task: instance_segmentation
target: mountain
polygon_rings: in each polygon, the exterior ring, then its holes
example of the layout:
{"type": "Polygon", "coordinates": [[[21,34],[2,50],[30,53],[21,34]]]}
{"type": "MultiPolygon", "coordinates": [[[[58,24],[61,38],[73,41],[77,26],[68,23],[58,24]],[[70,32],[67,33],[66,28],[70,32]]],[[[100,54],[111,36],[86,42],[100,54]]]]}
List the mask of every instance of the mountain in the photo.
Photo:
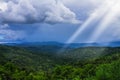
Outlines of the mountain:
{"type": "Polygon", "coordinates": [[[120,76],[120,47],[90,47],[72,48],[71,50],[67,50],[61,54],[50,54],[43,51],[30,50],[33,48],[28,49],[24,47],[20,46],[0,45],[0,80],[119,80],[120,76]]]}
{"type": "Polygon", "coordinates": [[[65,43],[56,42],[52,41],[54,42],[28,42],[14,43],[3,43],[4,45],[17,46],[30,46],[28,47],[33,46],[52,46],[63,47],[67,45],[69,49],[70,48],[74,48],[85,47],[96,47],[94,46],[99,47],[119,47],[120,45],[120,41],[108,42],[102,42],[96,43],[98,42],[88,43],[69,43],[71,44],[65,43]]]}
{"type": "Polygon", "coordinates": [[[64,44],[63,43],[55,42],[23,42],[19,43],[3,43],[4,45],[17,46],[47,46],[45,45],[50,46],[52,46],[50,45],[55,46],[63,46],[64,44]]]}

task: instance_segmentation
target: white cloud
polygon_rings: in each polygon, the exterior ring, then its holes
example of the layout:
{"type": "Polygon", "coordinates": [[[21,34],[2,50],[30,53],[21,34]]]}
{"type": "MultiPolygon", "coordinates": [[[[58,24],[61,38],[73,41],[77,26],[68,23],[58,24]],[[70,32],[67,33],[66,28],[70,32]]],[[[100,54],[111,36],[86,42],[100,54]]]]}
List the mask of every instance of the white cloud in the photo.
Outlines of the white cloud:
{"type": "Polygon", "coordinates": [[[0,29],[5,29],[9,27],[9,25],[7,24],[0,24],[0,29]]]}
{"type": "Polygon", "coordinates": [[[105,1],[101,0],[78,0],[80,1],[76,0],[58,0],[61,1],[66,5],[74,7],[81,7],[85,6],[83,7],[89,6],[89,8],[94,6],[94,7],[99,5],[105,1]]]}
{"type": "Polygon", "coordinates": [[[5,0],[0,1],[0,17],[2,22],[5,23],[73,23],[77,24],[75,23],[80,23],[80,21],[76,19],[76,14],[73,12],[68,8],[61,2],[58,2],[58,3],[54,0],[44,0],[46,1],[40,0],[7,0],[5,0]]]}
{"type": "Polygon", "coordinates": [[[8,41],[13,40],[20,40],[24,38],[25,36],[25,32],[23,31],[17,30],[13,30],[9,28],[11,27],[7,24],[4,24],[0,25],[0,35],[3,35],[1,36],[0,37],[1,37],[0,41],[1,39],[5,41],[6,40],[10,40],[8,41]]]}

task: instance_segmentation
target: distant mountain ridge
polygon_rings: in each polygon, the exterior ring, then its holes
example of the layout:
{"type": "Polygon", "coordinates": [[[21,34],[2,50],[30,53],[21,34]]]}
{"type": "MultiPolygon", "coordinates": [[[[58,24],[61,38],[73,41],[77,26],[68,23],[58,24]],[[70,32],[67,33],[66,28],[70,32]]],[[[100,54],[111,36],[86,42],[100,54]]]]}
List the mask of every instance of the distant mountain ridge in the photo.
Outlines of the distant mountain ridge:
{"type": "Polygon", "coordinates": [[[66,45],[69,45],[67,46],[73,48],[86,47],[120,47],[120,41],[111,42],[107,42],[93,43],[69,43],[71,44],[65,43],[56,42],[52,41],[54,42],[29,42],[15,43],[4,43],[4,45],[17,46],[55,46],[62,47],[66,45]]]}

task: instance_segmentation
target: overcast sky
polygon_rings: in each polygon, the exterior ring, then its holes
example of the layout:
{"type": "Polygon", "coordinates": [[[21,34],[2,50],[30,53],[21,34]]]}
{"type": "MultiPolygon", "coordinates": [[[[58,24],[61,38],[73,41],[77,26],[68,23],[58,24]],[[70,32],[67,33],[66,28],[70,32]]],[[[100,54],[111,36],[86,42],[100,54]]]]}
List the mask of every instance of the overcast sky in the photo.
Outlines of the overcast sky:
{"type": "Polygon", "coordinates": [[[120,5],[120,1],[118,0],[0,0],[0,42],[13,42],[20,41],[25,42],[29,41],[30,42],[41,42],[52,41],[72,43],[92,42],[100,42],[119,41],[120,39],[120,8],[119,10],[120,5]]]}

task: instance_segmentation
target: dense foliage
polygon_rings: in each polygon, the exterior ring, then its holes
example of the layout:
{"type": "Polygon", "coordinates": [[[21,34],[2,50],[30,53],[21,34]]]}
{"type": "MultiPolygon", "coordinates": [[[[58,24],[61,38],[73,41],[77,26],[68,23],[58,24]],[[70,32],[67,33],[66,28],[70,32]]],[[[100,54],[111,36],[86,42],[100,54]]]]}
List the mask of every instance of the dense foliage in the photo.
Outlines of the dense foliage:
{"type": "Polygon", "coordinates": [[[0,48],[0,80],[120,80],[120,48],[110,48],[106,47],[102,48],[98,47],[89,47],[85,48],[71,49],[64,52],[60,54],[47,52],[41,51],[40,50],[36,51],[36,49],[30,50],[28,50],[32,48],[13,47],[9,46],[5,46],[1,45],[0,48]]]}

